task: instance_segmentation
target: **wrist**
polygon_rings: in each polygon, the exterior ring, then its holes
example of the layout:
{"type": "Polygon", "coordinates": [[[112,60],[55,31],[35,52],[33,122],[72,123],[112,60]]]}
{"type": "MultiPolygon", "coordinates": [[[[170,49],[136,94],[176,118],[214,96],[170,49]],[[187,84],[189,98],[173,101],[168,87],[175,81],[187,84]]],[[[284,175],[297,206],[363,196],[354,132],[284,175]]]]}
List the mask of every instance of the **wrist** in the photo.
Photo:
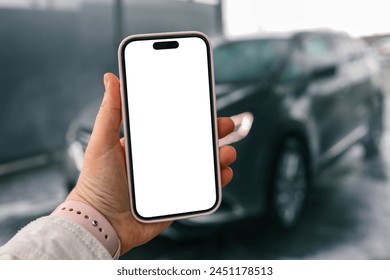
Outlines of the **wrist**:
{"type": "Polygon", "coordinates": [[[121,250],[121,245],[120,240],[114,228],[106,218],[106,217],[93,207],[87,203],[83,202],[70,200],[66,200],[65,202],[60,205],[55,209],[51,215],[57,216],[65,219],[70,220],[78,224],[84,228],[92,234],[106,249],[114,259],[119,258],[121,250]]]}

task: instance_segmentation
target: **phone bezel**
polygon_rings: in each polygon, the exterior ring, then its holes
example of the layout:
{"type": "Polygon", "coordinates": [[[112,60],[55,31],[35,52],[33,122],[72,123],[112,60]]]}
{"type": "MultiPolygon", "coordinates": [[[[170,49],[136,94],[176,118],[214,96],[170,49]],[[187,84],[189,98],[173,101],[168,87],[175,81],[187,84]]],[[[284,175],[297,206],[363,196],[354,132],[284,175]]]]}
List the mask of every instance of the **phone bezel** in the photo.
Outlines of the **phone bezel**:
{"type": "Polygon", "coordinates": [[[221,202],[220,168],[219,165],[219,151],[217,129],[216,99],[215,94],[212,48],[211,42],[205,34],[195,31],[189,32],[177,32],[163,33],[145,34],[133,35],[125,38],[121,43],[118,49],[119,70],[121,85],[122,109],[124,134],[125,138],[125,144],[128,182],[129,186],[129,191],[130,207],[134,216],[138,221],[146,223],[175,220],[210,214],[218,209],[221,202]],[[132,163],[131,144],[128,107],[127,86],[125,59],[124,53],[127,45],[135,41],[145,40],[172,39],[187,38],[189,37],[198,37],[204,41],[207,49],[207,55],[210,105],[211,115],[211,125],[212,129],[214,165],[215,183],[216,200],[213,206],[207,209],[196,211],[149,217],[144,217],[137,212],[136,201],[134,193],[133,167],[132,163]]]}

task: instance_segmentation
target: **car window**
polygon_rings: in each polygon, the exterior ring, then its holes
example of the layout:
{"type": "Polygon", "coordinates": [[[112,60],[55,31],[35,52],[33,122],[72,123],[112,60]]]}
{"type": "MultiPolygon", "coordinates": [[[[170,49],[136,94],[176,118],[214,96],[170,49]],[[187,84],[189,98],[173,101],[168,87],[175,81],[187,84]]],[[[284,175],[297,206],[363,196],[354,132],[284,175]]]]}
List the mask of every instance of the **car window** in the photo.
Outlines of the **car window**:
{"type": "Polygon", "coordinates": [[[337,53],[335,52],[335,48],[332,41],[327,36],[323,35],[319,35],[311,35],[307,37],[302,39],[301,44],[301,48],[309,69],[317,69],[329,65],[334,64],[338,64],[337,53]]]}
{"type": "Polygon", "coordinates": [[[249,82],[263,79],[272,74],[286,55],[289,41],[288,39],[261,39],[259,40],[241,41],[239,42],[229,43],[216,48],[214,51],[215,75],[216,83],[236,83],[249,82]]]}
{"type": "Polygon", "coordinates": [[[279,83],[283,85],[293,84],[302,80],[306,75],[306,66],[302,54],[299,50],[294,50],[290,55],[290,56],[286,65],[282,71],[280,76],[279,83]]]}
{"type": "Polygon", "coordinates": [[[324,38],[325,37],[319,36],[310,36],[303,41],[303,49],[306,54],[312,57],[317,58],[315,57],[321,58],[325,56],[329,56],[330,55],[332,51],[332,47],[329,41],[324,38]]]}

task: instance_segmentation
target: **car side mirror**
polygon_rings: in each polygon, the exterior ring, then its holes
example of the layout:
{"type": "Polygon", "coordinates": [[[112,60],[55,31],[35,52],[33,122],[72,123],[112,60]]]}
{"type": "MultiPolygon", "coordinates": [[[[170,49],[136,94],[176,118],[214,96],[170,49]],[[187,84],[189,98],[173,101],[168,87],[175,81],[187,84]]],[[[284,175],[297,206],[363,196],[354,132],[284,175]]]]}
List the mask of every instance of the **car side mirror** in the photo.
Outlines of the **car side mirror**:
{"type": "Polygon", "coordinates": [[[335,65],[327,65],[329,66],[320,67],[316,69],[312,72],[311,77],[312,80],[316,80],[326,78],[332,77],[332,76],[336,75],[337,70],[337,66],[335,65]]]}

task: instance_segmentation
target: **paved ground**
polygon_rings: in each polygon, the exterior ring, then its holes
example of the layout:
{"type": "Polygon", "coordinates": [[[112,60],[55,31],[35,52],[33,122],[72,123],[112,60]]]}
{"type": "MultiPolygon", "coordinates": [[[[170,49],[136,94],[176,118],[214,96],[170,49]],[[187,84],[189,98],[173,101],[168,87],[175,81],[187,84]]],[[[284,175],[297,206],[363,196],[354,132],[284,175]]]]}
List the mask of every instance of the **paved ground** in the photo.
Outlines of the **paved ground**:
{"type": "MultiPolygon", "coordinates": [[[[390,259],[390,123],[388,121],[383,141],[381,156],[368,161],[364,160],[361,146],[354,147],[336,164],[315,181],[317,187],[308,203],[306,211],[299,225],[292,230],[285,232],[269,229],[261,219],[242,222],[213,235],[195,240],[177,242],[161,237],[135,250],[123,257],[129,259],[293,259],[390,259]]],[[[49,213],[66,195],[64,180],[60,166],[52,165],[5,177],[0,177],[0,244],[4,243],[21,227],[36,217],[49,213]]]]}
{"type": "MultiPolygon", "coordinates": [[[[163,238],[158,238],[150,243],[127,254],[125,258],[136,259],[242,259],[390,259],[390,127],[387,127],[381,157],[366,162],[363,158],[361,148],[357,145],[333,167],[321,176],[316,183],[318,187],[313,193],[302,221],[296,228],[288,232],[282,232],[268,229],[261,219],[243,222],[214,235],[199,239],[177,242],[163,238]]],[[[6,177],[0,178],[0,244],[4,243],[21,227],[36,217],[49,213],[66,195],[63,177],[59,166],[53,165],[6,177]]]]}
{"type": "Polygon", "coordinates": [[[49,213],[65,198],[66,194],[63,177],[58,165],[30,170],[29,171],[0,178],[0,244],[3,244],[23,226],[35,218],[49,213]]]}

